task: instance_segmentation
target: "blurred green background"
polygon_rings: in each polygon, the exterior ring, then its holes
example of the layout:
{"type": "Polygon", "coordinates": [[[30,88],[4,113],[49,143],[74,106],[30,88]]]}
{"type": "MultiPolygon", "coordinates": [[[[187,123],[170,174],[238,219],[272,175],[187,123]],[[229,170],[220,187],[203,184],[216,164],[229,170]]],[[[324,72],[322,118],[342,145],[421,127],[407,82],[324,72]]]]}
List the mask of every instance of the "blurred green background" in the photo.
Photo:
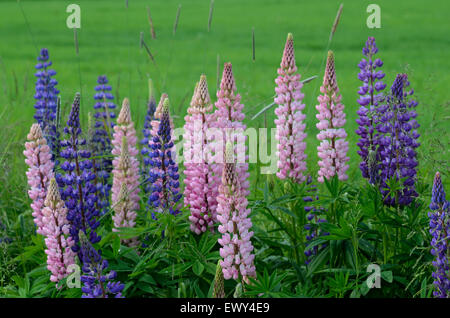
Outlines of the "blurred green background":
{"type": "MultiPolygon", "coordinates": [[[[376,1],[381,8],[381,29],[370,29],[366,26],[367,6],[375,1],[339,1],[332,0],[310,1],[280,0],[215,0],[211,28],[207,31],[210,0],[129,0],[127,10],[125,0],[67,1],[20,1],[28,24],[17,1],[0,1],[0,136],[1,198],[7,192],[25,192],[25,166],[22,153],[24,140],[33,121],[34,107],[34,67],[39,48],[48,47],[63,103],[64,123],[75,91],[82,91],[82,119],[85,125],[88,111],[92,111],[94,88],[98,75],[108,75],[118,105],[123,97],[130,97],[133,118],[140,134],[146,110],[147,91],[147,77],[154,80],[158,99],[161,92],[167,92],[171,99],[171,111],[177,127],[181,126],[196,82],[202,72],[207,75],[211,96],[215,97],[217,78],[217,60],[219,56],[221,73],[224,62],[232,62],[238,90],[242,96],[247,127],[264,127],[264,115],[251,122],[251,117],[273,100],[276,70],[279,65],[287,33],[292,32],[294,36],[297,64],[303,79],[317,74],[319,78],[304,86],[307,120],[307,138],[308,168],[312,174],[317,170],[315,106],[323,74],[324,61],[329,34],[340,3],[344,3],[342,16],[330,47],[335,53],[338,84],[342,93],[348,120],[346,126],[350,143],[350,180],[362,180],[358,167],[356,124],[358,77],[358,63],[362,57],[361,50],[368,36],[375,36],[388,88],[398,72],[407,72],[419,104],[417,109],[421,126],[420,169],[419,177],[431,181],[435,170],[439,169],[448,178],[449,135],[448,131],[450,100],[448,93],[450,79],[449,70],[450,29],[448,17],[450,2],[442,0],[426,2],[418,0],[376,1]],[[79,45],[79,58],[75,53],[73,31],[66,27],[66,6],[74,2],[81,6],[81,28],[78,33],[79,45]],[[155,59],[155,63],[151,62],[145,50],[139,47],[140,31],[155,59]],[[156,39],[151,39],[146,6],[150,8],[156,32],[156,39]],[[256,44],[256,60],[252,61],[252,28],[254,28],[256,44]],[[173,36],[173,27],[179,3],[181,10],[177,31],[173,36]]],[[[267,114],[267,127],[274,127],[272,108],[267,114]]],[[[255,165],[251,165],[252,175],[255,176],[255,165]]],[[[3,200],[4,207],[12,204],[3,200]]]]}

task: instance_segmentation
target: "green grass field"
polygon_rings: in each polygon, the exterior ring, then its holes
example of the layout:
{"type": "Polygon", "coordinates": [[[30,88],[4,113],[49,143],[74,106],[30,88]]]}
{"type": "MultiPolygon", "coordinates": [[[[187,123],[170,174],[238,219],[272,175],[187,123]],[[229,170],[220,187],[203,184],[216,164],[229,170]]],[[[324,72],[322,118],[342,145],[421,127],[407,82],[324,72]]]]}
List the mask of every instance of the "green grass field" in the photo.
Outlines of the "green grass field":
{"type": "MultiPolygon", "coordinates": [[[[124,97],[129,97],[134,121],[140,137],[147,106],[147,79],[152,78],[155,84],[157,100],[163,91],[169,94],[175,126],[182,127],[187,108],[196,82],[202,73],[207,75],[211,97],[215,100],[217,77],[217,62],[219,58],[221,75],[224,62],[232,62],[238,91],[242,96],[247,127],[254,127],[275,127],[273,108],[252,122],[252,117],[273,100],[275,80],[288,31],[294,34],[296,61],[303,79],[317,75],[316,79],[304,86],[307,121],[308,173],[317,174],[316,104],[322,80],[328,37],[340,3],[344,3],[343,13],[330,47],[335,53],[337,78],[346,112],[350,162],[349,183],[362,183],[356,144],[359,137],[355,134],[358,105],[358,64],[362,57],[361,50],[368,36],[375,36],[389,89],[397,73],[407,73],[419,104],[417,108],[420,127],[419,168],[418,179],[422,184],[431,184],[435,171],[440,170],[446,188],[450,185],[449,157],[450,141],[448,126],[450,119],[450,99],[448,95],[450,76],[449,2],[444,0],[426,2],[418,0],[377,0],[381,8],[381,29],[369,29],[366,25],[368,0],[339,1],[335,0],[308,1],[292,0],[215,0],[211,29],[207,30],[210,0],[128,0],[129,8],[125,9],[125,0],[76,0],[81,7],[81,28],[78,33],[79,55],[75,52],[73,30],[66,28],[66,6],[75,1],[21,1],[21,6],[14,0],[0,0],[0,220],[14,224],[18,239],[18,251],[33,244],[21,231],[23,214],[31,220],[23,152],[26,136],[34,120],[35,66],[39,50],[44,47],[48,48],[61,95],[63,108],[63,124],[67,119],[70,105],[76,92],[82,93],[82,125],[86,128],[88,112],[93,111],[95,86],[98,75],[107,75],[119,106],[124,97]],[[141,31],[155,59],[154,64],[139,43],[141,31]],[[150,6],[157,39],[151,38],[146,6],[150,6]],[[172,34],[178,4],[182,5],[177,31],[172,34]],[[252,61],[252,28],[254,28],[256,44],[256,60],[252,61]]],[[[250,164],[253,189],[264,186],[264,180],[257,175],[258,164],[250,164]]]]}

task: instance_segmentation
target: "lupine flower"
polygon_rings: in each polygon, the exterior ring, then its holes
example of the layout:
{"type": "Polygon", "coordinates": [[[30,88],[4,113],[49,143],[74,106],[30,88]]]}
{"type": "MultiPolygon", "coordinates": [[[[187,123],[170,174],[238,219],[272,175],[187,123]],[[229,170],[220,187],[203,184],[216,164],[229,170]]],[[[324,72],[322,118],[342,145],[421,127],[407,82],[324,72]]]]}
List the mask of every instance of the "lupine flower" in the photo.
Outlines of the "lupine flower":
{"type": "Polygon", "coordinates": [[[149,79],[149,99],[148,103],[147,112],[144,123],[144,127],[142,131],[144,137],[141,139],[141,143],[142,147],[141,154],[143,157],[143,167],[141,173],[144,185],[144,192],[148,193],[150,186],[148,183],[149,173],[149,159],[150,161],[149,155],[150,153],[149,142],[152,138],[152,121],[155,120],[156,102],[154,94],[152,79],[149,79]]]}
{"type": "Polygon", "coordinates": [[[227,141],[226,146],[225,163],[222,176],[222,182],[219,188],[218,204],[217,211],[220,224],[218,229],[222,236],[218,241],[222,248],[220,248],[220,255],[223,260],[219,262],[223,271],[224,279],[238,279],[240,274],[244,282],[248,283],[248,277],[256,277],[254,262],[253,246],[251,242],[251,238],[254,233],[250,230],[253,225],[249,216],[251,210],[247,208],[248,202],[242,188],[235,162],[233,145],[231,141],[227,141]]]}
{"type": "Polygon", "coordinates": [[[358,92],[361,96],[358,100],[360,107],[357,113],[359,117],[356,121],[359,126],[356,132],[360,137],[358,144],[360,149],[358,153],[361,157],[360,167],[363,177],[368,179],[371,184],[376,184],[379,180],[382,145],[379,142],[380,136],[376,130],[378,119],[378,115],[377,111],[379,104],[384,98],[382,92],[387,85],[382,81],[385,75],[379,68],[384,64],[379,58],[374,59],[374,55],[379,51],[376,46],[374,37],[369,37],[362,51],[367,60],[363,58],[358,65],[360,69],[358,77],[363,83],[358,92]]]}
{"type": "Polygon", "coordinates": [[[433,293],[434,297],[445,298],[450,298],[450,273],[449,260],[450,254],[449,250],[450,238],[450,216],[449,211],[450,203],[446,199],[446,195],[444,190],[439,172],[437,172],[434,179],[430,208],[431,210],[428,214],[430,221],[430,229],[429,231],[432,236],[431,245],[432,246],[431,253],[435,258],[433,265],[435,269],[432,275],[436,289],[433,293]]]}
{"type": "Polygon", "coordinates": [[[119,197],[122,183],[126,183],[131,206],[132,206],[135,211],[139,209],[139,163],[137,159],[138,151],[136,147],[137,139],[133,121],[132,122],[129,99],[124,98],[121,110],[117,120],[117,124],[114,128],[114,133],[112,142],[113,146],[112,154],[115,156],[113,163],[114,168],[113,173],[112,202],[114,204],[119,201],[119,197]]]}
{"type": "Polygon", "coordinates": [[[302,112],[305,106],[302,102],[304,94],[300,92],[303,85],[300,81],[301,76],[297,73],[297,67],[295,61],[293,37],[289,32],[286,42],[280,67],[277,71],[279,75],[275,80],[277,87],[275,88],[276,94],[275,103],[279,105],[275,112],[277,116],[275,123],[277,127],[276,138],[278,142],[277,146],[278,168],[277,176],[282,179],[290,178],[299,183],[305,180],[303,173],[306,169],[306,156],[305,152],[306,144],[304,140],[306,137],[304,120],[306,116],[302,112]]]}
{"type": "Polygon", "coordinates": [[[380,122],[377,126],[377,130],[381,133],[380,142],[383,146],[380,155],[382,159],[381,168],[381,181],[380,190],[383,195],[385,204],[390,205],[398,204],[401,205],[407,205],[411,203],[414,197],[418,195],[415,189],[414,185],[416,177],[416,168],[418,164],[416,157],[416,148],[420,145],[417,141],[419,135],[417,130],[420,126],[416,120],[417,114],[414,109],[418,103],[414,100],[407,98],[413,94],[413,90],[405,91],[409,84],[406,74],[398,74],[391,89],[391,93],[387,98],[386,103],[380,106],[380,122]],[[393,179],[401,184],[401,189],[397,191],[391,191],[388,183],[393,179]]]}
{"type": "Polygon", "coordinates": [[[326,66],[323,83],[320,89],[322,95],[318,96],[319,105],[315,106],[319,112],[316,116],[319,122],[316,126],[320,131],[317,136],[321,144],[317,147],[318,151],[319,160],[318,164],[320,168],[318,172],[318,181],[323,183],[325,178],[329,180],[337,175],[339,180],[347,180],[346,172],[349,167],[347,163],[350,157],[347,157],[348,143],[345,139],[348,136],[343,127],[346,121],[344,111],[344,106],[341,102],[342,97],[339,93],[339,89],[337,84],[333,52],[329,50],[326,66]]]}
{"type": "Polygon", "coordinates": [[[83,274],[81,277],[83,298],[106,298],[113,296],[116,298],[123,298],[122,291],[124,288],[124,284],[122,284],[118,281],[114,281],[118,274],[112,270],[107,274],[104,274],[108,266],[108,261],[101,258],[101,252],[95,249],[86,237],[82,231],[80,231],[79,235],[81,243],[81,257],[83,274]]]}
{"type": "Polygon", "coordinates": [[[250,192],[248,178],[249,178],[248,167],[245,142],[246,138],[244,134],[246,126],[243,122],[246,115],[242,112],[244,105],[240,103],[241,97],[236,91],[235,79],[233,75],[231,63],[225,63],[220,86],[220,90],[217,93],[217,102],[215,103],[216,109],[214,116],[216,121],[214,127],[220,129],[222,136],[215,136],[216,139],[218,137],[224,140],[219,140],[215,139],[215,144],[214,148],[216,155],[211,161],[215,163],[212,166],[214,171],[216,188],[221,182],[222,171],[224,166],[224,151],[223,146],[225,145],[227,137],[227,132],[233,130],[233,143],[235,143],[235,152],[238,154],[236,166],[238,178],[240,179],[241,189],[244,196],[248,196],[250,192]]]}
{"type": "Polygon", "coordinates": [[[96,93],[93,97],[96,101],[94,108],[96,112],[94,115],[95,119],[94,128],[90,141],[90,148],[92,156],[93,170],[96,176],[96,183],[98,202],[99,207],[104,214],[109,205],[108,201],[111,188],[109,181],[110,173],[112,169],[112,160],[110,157],[112,148],[111,143],[111,138],[115,115],[114,110],[117,106],[111,101],[115,98],[111,93],[111,87],[106,76],[104,75],[98,77],[97,81],[98,85],[95,87],[96,93]]]}
{"type": "Polygon", "coordinates": [[[64,203],[61,199],[56,180],[52,177],[49,187],[44,209],[42,210],[43,218],[42,218],[44,225],[42,230],[44,235],[46,236],[45,243],[47,248],[45,252],[47,255],[47,267],[51,273],[50,281],[57,282],[64,278],[68,275],[67,267],[75,263],[75,254],[72,249],[74,243],[73,239],[69,236],[70,225],[67,219],[67,209],[64,203]]]}
{"type": "Polygon", "coordinates": [[[23,152],[26,158],[25,161],[29,167],[26,173],[30,188],[28,191],[29,196],[32,201],[31,205],[34,222],[37,227],[37,233],[44,235],[43,228],[44,225],[42,220],[43,216],[42,211],[47,192],[50,179],[54,177],[53,168],[54,170],[54,164],[50,157],[52,157],[50,149],[45,138],[43,137],[42,130],[39,124],[33,124],[27,137],[28,140],[25,144],[25,151],[23,152]]]}
{"type": "MultiPolygon", "coordinates": [[[[139,198],[137,190],[139,186],[139,175],[136,169],[137,165],[137,160],[130,155],[128,146],[127,137],[123,135],[120,157],[114,160],[115,167],[113,171],[114,179],[114,192],[119,185],[120,187],[119,193],[116,200],[113,200],[113,208],[115,212],[112,217],[114,224],[113,231],[117,231],[119,228],[135,226],[136,212],[139,207],[139,198]]],[[[123,244],[130,246],[136,246],[138,243],[136,238],[123,240],[123,244]]]]}
{"type": "Polygon", "coordinates": [[[225,298],[224,283],[224,277],[221,265],[220,264],[220,260],[219,260],[216,267],[216,271],[214,281],[213,298],[225,298]]]}
{"type": "Polygon", "coordinates": [[[57,101],[59,90],[55,87],[58,83],[53,77],[56,73],[56,71],[49,68],[53,63],[49,60],[49,56],[48,49],[44,48],[40,50],[40,54],[37,59],[39,61],[35,67],[38,71],[34,74],[37,78],[35,90],[36,92],[34,96],[36,102],[34,106],[36,110],[34,117],[40,125],[44,136],[47,140],[47,142],[51,149],[52,153],[52,161],[59,153],[59,133],[56,128],[57,106],[57,101]]]}
{"type": "MultiPolygon", "coordinates": [[[[318,245],[311,247],[309,246],[309,242],[318,237],[321,236],[329,235],[329,233],[321,231],[319,228],[319,224],[325,222],[324,213],[323,209],[314,207],[305,204],[304,209],[306,213],[306,217],[309,223],[304,226],[305,230],[309,232],[306,236],[306,247],[304,253],[306,258],[305,263],[308,264],[312,261],[312,257],[318,254],[320,250],[326,247],[326,244],[318,245]]],[[[307,204],[316,200],[320,200],[316,193],[317,189],[316,185],[312,184],[312,179],[309,175],[306,182],[308,187],[306,191],[312,194],[307,196],[302,199],[307,204]]]]}
{"type": "Polygon", "coordinates": [[[64,132],[66,135],[66,139],[61,141],[61,157],[66,160],[60,166],[64,173],[57,173],[56,179],[60,188],[61,196],[65,203],[68,210],[67,217],[71,225],[70,234],[75,243],[72,249],[81,257],[80,253],[79,239],[78,234],[81,229],[89,237],[90,241],[94,244],[100,241],[101,237],[95,232],[100,223],[96,220],[100,213],[96,207],[97,203],[96,188],[93,182],[96,177],[92,171],[93,165],[90,159],[91,153],[83,148],[86,146],[86,140],[80,137],[82,133],[79,116],[80,108],[80,94],[77,93],[74,100],[64,132]]]}
{"type": "MultiPolygon", "coordinates": [[[[167,96],[164,100],[157,134],[153,136],[152,151],[150,165],[151,167],[150,172],[151,194],[148,200],[149,205],[158,213],[168,213],[175,215],[180,214],[178,203],[182,195],[179,191],[179,179],[178,166],[174,159],[174,144],[172,140],[171,124],[169,110],[169,99],[167,96]]],[[[156,219],[155,213],[152,213],[152,217],[156,219]]]]}
{"type": "Polygon", "coordinates": [[[211,115],[212,107],[205,75],[202,75],[199,82],[197,83],[191,103],[188,109],[188,114],[185,118],[184,151],[183,149],[185,170],[184,171],[185,177],[184,204],[190,208],[191,214],[189,218],[191,222],[191,230],[197,234],[204,232],[209,228],[213,232],[216,218],[217,199],[217,188],[214,184],[214,178],[212,168],[207,157],[208,140],[207,131],[213,124],[214,114],[211,115]]]}

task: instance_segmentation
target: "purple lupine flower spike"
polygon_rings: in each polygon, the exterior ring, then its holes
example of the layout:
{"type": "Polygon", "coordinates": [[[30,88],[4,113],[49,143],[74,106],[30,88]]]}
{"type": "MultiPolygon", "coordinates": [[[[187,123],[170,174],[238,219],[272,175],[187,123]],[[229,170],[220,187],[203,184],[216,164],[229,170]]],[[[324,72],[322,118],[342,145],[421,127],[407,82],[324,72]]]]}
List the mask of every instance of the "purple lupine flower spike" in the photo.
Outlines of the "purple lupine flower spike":
{"type": "Polygon", "coordinates": [[[152,138],[152,121],[155,120],[155,116],[156,106],[157,106],[153,87],[153,83],[151,79],[149,79],[149,99],[148,103],[147,112],[144,123],[144,128],[142,129],[143,137],[140,142],[142,146],[141,153],[143,160],[143,165],[141,173],[142,179],[144,186],[144,192],[147,193],[150,191],[151,185],[149,182],[149,168],[151,150],[149,146],[149,142],[152,138]]]}
{"type": "Polygon", "coordinates": [[[415,190],[416,170],[418,163],[416,157],[416,149],[420,145],[417,141],[419,135],[417,130],[420,126],[416,120],[417,114],[414,109],[418,103],[414,100],[407,98],[413,94],[412,90],[406,90],[409,84],[406,74],[398,74],[392,86],[390,95],[386,98],[386,103],[380,106],[379,111],[379,123],[376,128],[381,134],[379,142],[382,146],[380,153],[381,159],[382,157],[380,179],[380,190],[383,195],[385,204],[390,205],[398,204],[403,206],[411,203],[414,197],[418,195],[415,190]],[[389,185],[392,180],[401,182],[401,189],[392,194],[389,185]]]}
{"type": "Polygon", "coordinates": [[[112,130],[114,126],[114,120],[116,116],[114,112],[116,105],[111,101],[115,98],[111,93],[111,87],[106,76],[104,75],[98,77],[94,98],[96,101],[94,108],[96,111],[94,115],[95,121],[91,137],[90,144],[92,157],[93,169],[96,176],[96,183],[98,202],[98,207],[103,215],[109,207],[108,201],[111,185],[109,181],[112,168],[112,160],[111,155],[112,147],[111,142],[112,134],[112,130]]]}
{"type": "Polygon", "coordinates": [[[53,64],[49,59],[48,49],[42,48],[37,59],[39,61],[35,67],[38,71],[34,74],[37,78],[35,89],[36,92],[34,96],[36,100],[34,107],[36,110],[34,117],[40,125],[44,136],[52,152],[52,159],[54,162],[59,154],[59,133],[56,128],[57,106],[57,101],[59,90],[55,87],[58,83],[53,77],[57,72],[49,67],[53,64]]]}
{"type": "Polygon", "coordinates": [[[361,106],[357,112],[359,117],[356,121],[359,126],[356,132],[360,137],[358,144],[360,149],[358,153],[361,157],[360,169],[364,178],[367,178],[371,184],[378,183],[380,176],[381,154],[382,146],[379,142],[380,135],[375,128],[378,122],[377,110],[380,102],[384,99],[382,92],[387,85],[382,81],[385,75],[379,68],[384,64],[379,58],[375,59],[374,56],[378,51],[374,37],[369,37],[363,49],[363,54],[367,59],[362,59],[358,66],[361,70],[357,77],[364,83],[359,88],[358,94],[361,96],[357,101],[361,106]]]}
{"type": "Polygon", "coordinates": [[[434,296],[440,298],[450,298],[450,264],[449,260],[450,256],[450,214],[449,212],[450,202],[446,200],[446,195],[442,183],[440,173],[437,172],[434,179],[432,193],[429,216],[430,220],[430,227],[429,231],[432,236],[431,245],[432,246],[431,253],[435,258],[433,262],[432,262],[435,269],[432,275],[434,282],[433,282],[436,289],[433,293],[434,296]]]}
{"type": "Polygon", "coordinates": [[[96,207],[97,203],[96,188],[93,182],[95,179],[95,175],[92,171],[93,165],[90,159],[91,153],[83,148],[86,146],[86,140],[80,137],[81,133],[79,114],[80,110],[80,94],[77,93],[74,100],[67,124],[63,131],[66,135],[66,139],[61,141],[61,157],[65,159],[60,166],[63,173],[57,173],[56,178],[61,193],[61,197],[64,201],[68,210],[67,215],[67,219],[71,225],[70,234],[75,242],[73,249],[81,258],[78,232],[82,230],[93,244],[99,242],[101,238],[95,231],[99,225],[97,218],[99,215],[99,211],[96,207]]]}
{"type": "Polygon", "coordinates": [[[101,258],[101,251],[97,251],[92,245],[85,235],[83,231],[79,231],[79,235],[81,248],[80,250],[83,274],[81,277],[81,281],[83,284],[82,291],[83,293],[82,298],[106,298],[113,296],[116,298],[123,298],[122,291],[124,288],[124,284],[122,284],[118,281],[114,281],[118,274],[112,270],[106,275],[105,272],[109,265],[107,260],[101,258]]]}
{"type": "MultiPolygon", "coordinates": [[[[175,215],[180,214],[179,203],[182,195],[179,191],[179,179],[178,166],[175,159],[174,143],[172,139],[172,131],[169,110],[169,98],[166,97],[163,102],[160,116],[161,120],[158,126],[158,130],[157,134],[153,136],[153,142],[151,145],[152,150],[151,157],[150,182],[152,185],[151,189],[152,193],[149,197],[148,201],[149,205],[153,207],[156,212],[161,213],[168,213],[175,215]]],[[[156,214],[152,212],[152,218],[157,219],[156,214]]]]}

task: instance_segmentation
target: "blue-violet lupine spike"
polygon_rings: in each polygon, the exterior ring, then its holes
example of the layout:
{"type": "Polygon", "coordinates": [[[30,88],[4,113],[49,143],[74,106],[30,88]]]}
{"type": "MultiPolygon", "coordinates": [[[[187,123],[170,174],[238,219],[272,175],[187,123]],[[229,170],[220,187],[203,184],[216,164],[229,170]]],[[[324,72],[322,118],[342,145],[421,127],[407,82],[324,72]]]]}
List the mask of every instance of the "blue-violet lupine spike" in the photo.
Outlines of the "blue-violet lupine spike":
{"type": "Polygon", "coordinates": [[[416,120],[417,114],[414,109],[418,104],[414,99],[407,98],[413,94],[413,90],[406,91],[409,84],[408,79],[406,74],[398,74],[391,88],[391,93],[386,97],[386,102],[379,106],[379,122],[376,128],[380,135],[379,142],[382,146],[380,153],[381,162],[380,185],[380,190],[386,205],[409,205],[412,201],[418,195],[415,189],[416,171],[418,163],[416,158],[417,154],[416,150],[420,144],[416,141],[419,137],[417,130],[420,126],[416,120]],[[401,189],[397,191],[391,190],[389,185],[393,181],[401,184],[401,189]]]}
{"type": "MultiPolygon", "coordinates": [[[[307,265],[311,262],[313,257],[319,253],[322,249],[326,247],[326,244],[316,245],[312,247],[309,247],[310,242],[317,237],[322,236],[329,235],[329,233],[321,231],[319,228],[319,223],[326,222],[323,209],[308,205],[305,205],[304,210],[305,210],[307,219],[309,223],[305,224],[304,229],[307,231],[305,249],[304,253],[305,255],[305,264],[307,265]]],[[[316,193],[317,189],[316,185],[312,184],[312,177],[309,175],[306,181],[306,185],[308,186],[307,191],[310,195],[304,197],[303,200],[305,203],[312,202],[319,199],[318,195],[314,193],[316,193]]]]}
{"type": "Polygon", "coordinates": [[[430,227],[429,231],[432,237],[431,244],[431,254],[435,257],[432,263],[435,269],[432,275],[434,282],[433,282],[436,290],[433,293],[434,296],[440,298],[450,298],[450,269],[449,265],[450,251],[450,216],[449,211],[450,203],[446,199],[446,195],[444,190],[439,172],[437,172],[434,179],[432,193],[430,208],[431,211],[428,214],[430,221],[429,225],[430,227]]]}
{"type": "Polygon", "coordinates": [[[100,250],[98,251],[93,247],[91,243],[84,234],[82,230],[79,233],[81,248],[81,260],[83,273],[81,277],[81,281],[83,284],[82,291],[83,293],[82,298],[108,298],[113,295],[116,298],[123,298],[122,291],[124,288],[124,284],[122,284],[118,281],[114,281],[118,274],[112,270],[107,274],[105,274],[108,264],[107,260],[102,259],[100,250]]]}
{"type": "Polygon", "coordinates": [[[97,235],[96,230],[99,225],[97,218],[99,215],[99,211],[96,207],[97,198],[96,193],[96,188],[93,182],[95,175],[92,171],[93,167],[92,162],[89,158],[91,157],[91,153],[84,149],[87,141],[80,136],[82,132],[80,125],[79,113],[80,111],[80,95],[78,92],[75,97],[66,127],[64,129],[66,139],[61,141],[61,158],[65,160],[61,163],[60,167],[63,173],[57,173],[56,178],[61,193],[61,197],[65,202],[68,211],[67,218],[71,225],[70,234],[75,242],[73,249],[81,258],[78,232],[82,230],[93,244],[99,242],[101,238],[97,235]]]}
{"type": "Polygon", "coordinates": [[[149,168],[151,150],[149,146],[149,141],[152,137],[152,121],[155,120],[155,116],[156,106],[157,106],[152,83],[152,79],[149,79],[149,99],[148,103],[147,112],[144,123],[144,127],[142,131],[144,138],[139,142],[143,145],[141,151],[143,166],[141,169],[142,182],[144,186],[144,193],[149,193],[151,186],[149,183],[149,168]]]}
{"type": "Polygon", "coordinates": [[[59,90],[55,87],[58,83],[53,77],[57,72],[49,67],[53,64],[49,59],[49,53],[47,48],[42,48],[37,59],[38,61],[35,67],[38,71],[34,74],[37,78],[35,88],[35,93],[34,97],[36,101],[34,107],[36,110],[34,117],[40,125],[48,144],[52,152],[52,160],[55,161],[59,154],[59,132],[56,127],[57,107],[57,101],[59,90]]]}
{"type": "MultiPolygon", "coordinates": [[[[151,185],[151,193],[148,200],[149,205],[158,213],[169,213],[175,215],[180,213],[178,205],[182,195],[179,191],[179,179],[178,166],[175,160],[174,142],[172,140],[172,136],[169,111],[169,98],[165,98],[163,104],[161,118],[157,135],[153,137],[153,142],[151,151],[150,170],[149,181],[151,185]]],[[[152,218],[157,219],[155,213],[152,213],[152,218]]]]}
{"type": "Polygon", "coordinates": [[[94,130],[91,139],[93,169],[97,177],[95,187],[96,185],[98,200],[98,206],[103,214],[107,211],[109,204],[109,200],[111,185],[109,181],[112,168],[112,158],[111,154],[112,148],[111,142],[112,130],[115,124],[114,120],[116,117],[114,110],[116,106],[113,102],[114,97],[111,93],[112,88],[108,83],[107,76],[103,75],[98,77],[94,98],[96,102],[93,107],[96,111],[94,115],[95,119],[94,130]]]}
{"type": "Polygon", "coordinates": [[[367,178],[371,184],[375,184],[379,182],[381,165],[381,156],[382,146],[379,142],[380,135],[375,128],[378,122],[377,110],[379,103],[383,101],[384,97],[382,92],[387,85],[382,81],[385,75],[379,68],[384,64],[379,58],[375,59],[374,56],[378,51],[374,37],[369,37],[362,51],[364,57],[358,65],[360,69],[358,76],[359,80],[363,82],[363,85],[359,87],[358,93],[361,97],[356,101],[361,105],[357,113],[359,117],[356,121],[359,126],[355,133],[361,136],[357,144],[360,149],[358,152],[362,160],[360,164],[360,169],[364,178],[367,178]]]}

